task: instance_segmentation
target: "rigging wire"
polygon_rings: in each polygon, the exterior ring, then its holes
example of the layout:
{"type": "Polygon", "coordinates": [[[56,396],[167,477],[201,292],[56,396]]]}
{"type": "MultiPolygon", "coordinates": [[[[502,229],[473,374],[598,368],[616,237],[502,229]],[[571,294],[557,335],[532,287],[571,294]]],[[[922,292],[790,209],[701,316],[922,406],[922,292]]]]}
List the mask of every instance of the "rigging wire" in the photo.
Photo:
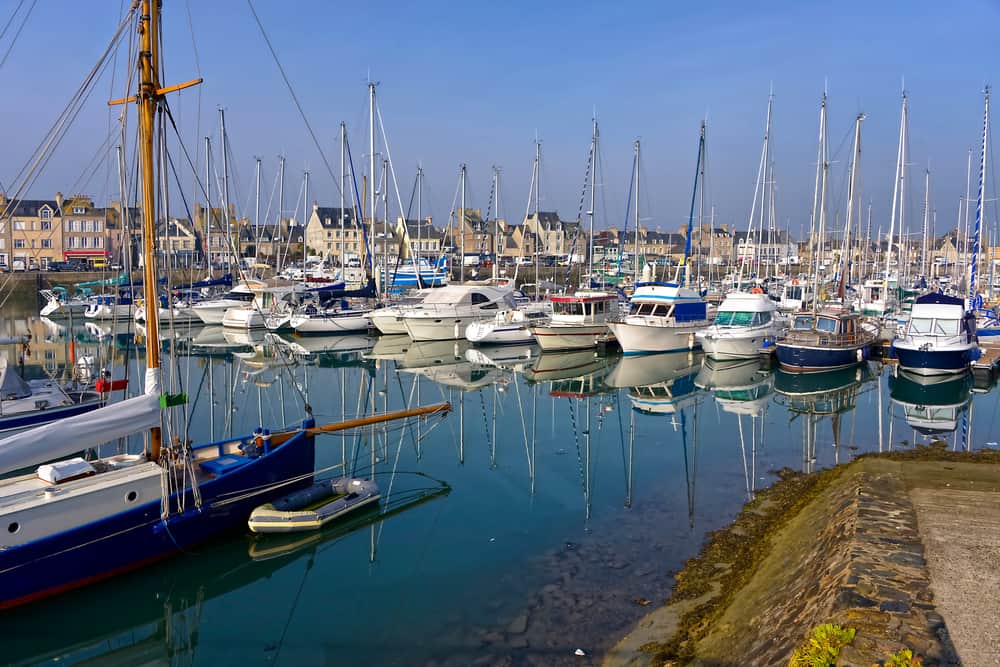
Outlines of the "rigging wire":
{"type": "Polygon", "coordinates": [[[328,173],[335,184],[337,194],[341,194],[341,187],[328,159],[309,121],[280,60],[254,6],[253,0],[247,0],[248,5],[263,38],[269,50],[298,111],[319,153],[328,173]]]}
{"type": "MultiPolygon", "coordinates": [[[[31,4],[28,8],[17,30],[12,37],[11,42],[3,56],[0,60],[0,68],[1,70],[11,53],[27,22],[38,0],[32,0],[31,4]]],[[[21,5],[20,3],[11,18],[12,22],[21,5]]],[[[5,26],[4,33],[8,30],[5,26]]],[[[2,39],[3,34],[0,34],[0,39],[2,39]]]]}

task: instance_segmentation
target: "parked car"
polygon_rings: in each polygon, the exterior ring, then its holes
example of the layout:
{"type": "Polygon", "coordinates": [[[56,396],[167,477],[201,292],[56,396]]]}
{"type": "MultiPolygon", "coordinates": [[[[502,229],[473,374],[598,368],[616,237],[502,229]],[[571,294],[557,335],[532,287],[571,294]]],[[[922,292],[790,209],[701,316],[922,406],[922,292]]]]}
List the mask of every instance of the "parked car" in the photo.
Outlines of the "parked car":
{"type": "Polygon", "coordinates": [[[17,272],[24,272],[26,269],[26,262],[22,259],[15,259],[12,264],[12,271],[17,272]]]}
{"type": "Polygon", "coordinates": [[[40,267],[38,263],[34,261],[31,261],[28,267],[29,272],[30,271],[40,271],[40,267]]]}

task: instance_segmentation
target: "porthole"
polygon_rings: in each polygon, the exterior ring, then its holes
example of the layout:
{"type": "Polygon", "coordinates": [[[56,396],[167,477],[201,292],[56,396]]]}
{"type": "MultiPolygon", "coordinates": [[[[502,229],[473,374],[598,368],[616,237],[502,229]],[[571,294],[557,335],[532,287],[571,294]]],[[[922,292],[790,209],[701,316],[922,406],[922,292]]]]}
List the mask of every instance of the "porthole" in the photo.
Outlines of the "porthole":
{"type": "Polygon", "coordinates": [[[10,523],[7,528],[9,533],[14,534],[19,532],[20,528],[20,524],[16,521],[10,523]]]}
{"type": "Polygon", "coordinates": [[[132,503],[136,501],[138,497],[138,493],[133,490],[127,493],[125,498],[127,503],[132,503]]]}

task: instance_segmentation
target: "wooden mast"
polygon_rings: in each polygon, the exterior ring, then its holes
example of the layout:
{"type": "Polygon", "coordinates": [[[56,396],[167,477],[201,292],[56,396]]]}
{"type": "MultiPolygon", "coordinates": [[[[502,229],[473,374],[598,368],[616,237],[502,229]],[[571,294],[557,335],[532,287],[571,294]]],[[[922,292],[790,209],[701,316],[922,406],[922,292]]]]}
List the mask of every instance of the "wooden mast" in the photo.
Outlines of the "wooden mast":
{"type": "MultiPolygon", "coordinates": [[[[144,300],[147,305],[147,354],[146,393],[159,392],[159,347],[157,297],[157,269],[154,251],[155,227],[155,203],[153,140],[156,110],[160,99],[158,80],[160,0],[142,0],[139,30],[141,37],[141,49],[138,62],[140,81],[137,98],[139,121],[139,154],[141,175],[143,218],[143,274],[144,300]]],[[[150,432],[150,453],[153,460],[159,459],[162,440],[160,428],[155,426],[150,432]]]]}

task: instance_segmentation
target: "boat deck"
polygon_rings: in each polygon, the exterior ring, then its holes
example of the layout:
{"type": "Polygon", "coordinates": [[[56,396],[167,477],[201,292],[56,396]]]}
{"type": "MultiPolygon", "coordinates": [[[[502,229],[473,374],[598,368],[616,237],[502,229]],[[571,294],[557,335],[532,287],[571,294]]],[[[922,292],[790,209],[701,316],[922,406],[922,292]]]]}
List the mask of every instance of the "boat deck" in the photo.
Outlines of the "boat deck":
{"type": "Polygon", "coordinates": [[[986,342],[980,342],[980,348],[981,354],[980,358],[973,363],[972,367],[974,374],[984,376],[991,376],[995,374],[1000,366],[1000,343],[986,342]]]}

